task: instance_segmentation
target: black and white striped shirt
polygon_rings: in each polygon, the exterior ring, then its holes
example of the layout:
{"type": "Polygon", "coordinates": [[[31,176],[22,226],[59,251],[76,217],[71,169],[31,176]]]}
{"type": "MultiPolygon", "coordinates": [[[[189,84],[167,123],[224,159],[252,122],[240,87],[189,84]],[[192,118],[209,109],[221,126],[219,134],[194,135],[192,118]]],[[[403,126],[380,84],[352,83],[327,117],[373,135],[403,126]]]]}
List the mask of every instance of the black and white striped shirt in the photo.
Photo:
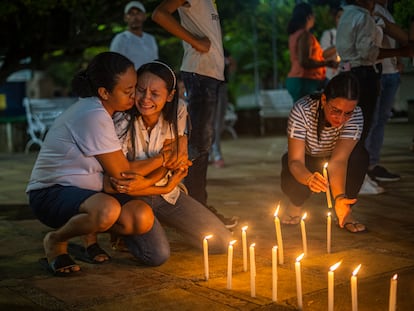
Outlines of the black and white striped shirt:
{"type": "Polygon", "coordinates": [[[305,153],[312,156],[321,157],[330,156],[335,147],[336,143],[338,139],[346,139],[359,140],[363,126],[363,116],[361,108],[357,105],[351,118],[338,128],[332,127],[324,127],[320,134],[319,141],[317,132],[319,99],[313,99],[309,96],[305,96],[296,102],[290,113],[288,121],[287,133],[288,137],[305,141],[305,153]]]}

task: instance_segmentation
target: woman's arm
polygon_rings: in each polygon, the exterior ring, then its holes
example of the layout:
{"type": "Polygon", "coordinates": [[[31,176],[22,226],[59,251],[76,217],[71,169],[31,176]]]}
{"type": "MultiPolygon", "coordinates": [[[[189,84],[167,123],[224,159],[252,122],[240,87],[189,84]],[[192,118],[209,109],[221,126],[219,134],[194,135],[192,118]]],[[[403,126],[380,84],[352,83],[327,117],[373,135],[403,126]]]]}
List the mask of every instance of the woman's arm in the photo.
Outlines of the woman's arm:
{"type": "Polygon", "coordinates": [[[322,191],[326,191],[327,187],[327,182],[323,176],[318,172],[310,172],[305,164],[305,142],[302,140],[292,138],[288,138],[288,163],[289,169],[291,173],[295,178],[299,182],[309,187],[311,191],[318,193],[322,191]]]}
{"type": "Polygon", "coordinates": [[[310,48],[311,44],[311,35],[309,32],[305,31],[299,36],[298,41],[298,54],[299,62],[303,68],[316,68],[328,66],[329,67],[333,67],[337,66],[335,61],[320,61],[310,58],[311,54],[310,48]]]}

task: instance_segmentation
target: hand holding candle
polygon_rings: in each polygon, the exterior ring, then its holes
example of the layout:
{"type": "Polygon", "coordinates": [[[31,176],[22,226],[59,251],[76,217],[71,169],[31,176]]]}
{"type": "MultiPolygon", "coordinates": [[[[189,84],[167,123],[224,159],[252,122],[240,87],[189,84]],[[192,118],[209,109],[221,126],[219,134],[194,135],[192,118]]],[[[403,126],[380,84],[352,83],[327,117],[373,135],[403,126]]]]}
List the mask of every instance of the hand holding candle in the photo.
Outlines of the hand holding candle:
{"type": "Polygon", "coordinates": [[[352,311],[358,311],[358,303],[357,284],[357,274],[361,266],[361,265],[362,264],[358,265],[356,269],[353,271],[351,279],[351,288],[352,306],[352,311]]]}
{"type": "Polygon", "coordinates": [[[280,220],[278,216],[278,214],[280,207],[280,203],[279,203],[276,210],[274,214],[274,219],[276,234],[277,243],[278,247],[279,262],[280,264],[284,264],[284,260],[283,243],[281,229],[280,220]]]}
{"type": "Polygon", "coordinates": [[[203,245],[204,261],[205,281],[206,280],[208,280],[209,276],[209,269],[208,252],[208,241],[206,241],[212,237],[212,235],[207,235],[209,236],[204,237],[203,241],[203,245]]]}
{"type": "Polygon", "coordinates": [[[334,271],[338,268],[341,263],[341,261],[330,267],[330,271],[328,273],[328,311],[333,311],[334,309],[334,271]]]}
{"type": "Polygon", "coordinates": [[[233,244],[237,241],[235,240],[234,240],[230,242],[228,248],[228,258],[227,277],[227,289],[232,289],[232,273],[233,255],[233,244]]]}
{"type": "Polygon", "coordinates": [[[307,216],[307,213],[305,212],[302,218],[300,223],[301,227],[302,238],[303,246],[303,250],[305,257],[307,254],[307,237],[306,233],[305,220],[307,216]]]}
{"type": "Polygon", "coordinates": [[[297,299],[298,309],[301,310],[302,310],[303,306],[302,295],[301,274],[301,266],[300,262],[304,256],[304,253],[303,253],[297,257],[296,260],[295,265],[296,283],[297,295],[297,299]]]}
{"type": "Polygon", "coordinates": [[[245,226],[243,227],[242,228],[242,242],[243,260],[243,271],[246,272],[247,270],[247,235],[246,231],[248,227],[249,226],[245,226]]]}

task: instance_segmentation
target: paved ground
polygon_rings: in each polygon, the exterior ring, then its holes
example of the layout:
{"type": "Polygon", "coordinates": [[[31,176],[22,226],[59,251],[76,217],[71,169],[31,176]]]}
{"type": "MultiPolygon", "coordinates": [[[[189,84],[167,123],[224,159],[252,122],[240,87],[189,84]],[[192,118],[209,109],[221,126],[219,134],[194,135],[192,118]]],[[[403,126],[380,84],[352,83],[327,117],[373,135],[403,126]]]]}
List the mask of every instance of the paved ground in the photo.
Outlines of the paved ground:
{"type": "MultiPolygon", "coordinates": [[[[271,302],[271,249],[275,242],[273,215],[277,202],[281,199],[282,209],[285,204],[279,186],[280,156],[286,147],[284,136],[273,135],[262,137],[243,137],[236,140],[225,140],[222,144],[227,165],[224,169],[210,168],[209,173],[209,202],[225,214],[241,216],[240,226],[234,230],[234,238],[238,240],[234,247],[233,290],[226,289],[227,254],[210,256],[210,280],[204,281],[202,252],[186,247],[172,228],[168,230],[172,246],[172,258],[161,267],[153,268],[140,266],[126,253],[111,252],[113,259],[112,263],[99,266],[82,263],[83,275],[71,278],[56,278],[41,269],[37,261],[43,254],[41,240],[49,229],[31,217],[24,191],[36,154],[0,154],[0,310],[239,310],[294,310],[297,306],[294,261],[302,251],[300,226],[282,227],[285,263],[278,266],[278,291],[277,302],[271,302]],[[250,296],[249,272],[242,272],[241,225],[248,225],[248,244],[256,242],[257,290],[255,299],[250,296]]],[[[394,123],[388,125],[383,160],[386,167],[403,175],[400,182],[383,184],[387,191],[381,195],[361,197],[355,209],[356,217],[367,225],[369,232],[362,234],[351,234],[334,226],[332,233],[332,254],[326,254],[326,204],[324,195],[316,195],[306,204],[307,220],[308,256],[302,260],[303,310],[327,310],[327,274],[330,266],[342,259],[342,264],[335,272],[335,311],[351,310],[350,276],[356,265],[362,264],[358,277],[359,311],[387,311],[390,279],[394,274],[398,273],[398,311],[414,311],[414,187],[414,153],[408,149],[414,132],[414,124],[394,123]]],[[[100,238],[103,246],[109,250],[108,236],[103,234],[100,238]]]]}

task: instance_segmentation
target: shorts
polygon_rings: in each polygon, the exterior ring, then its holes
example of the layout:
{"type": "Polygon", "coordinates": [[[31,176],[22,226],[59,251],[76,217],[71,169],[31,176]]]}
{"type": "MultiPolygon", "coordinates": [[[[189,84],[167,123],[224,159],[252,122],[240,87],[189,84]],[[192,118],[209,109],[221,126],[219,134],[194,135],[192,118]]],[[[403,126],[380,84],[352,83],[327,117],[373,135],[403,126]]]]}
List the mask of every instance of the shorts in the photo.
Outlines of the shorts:
{"type": "Polygon", "coordinates": [[[55,185],[54,186],[38,190],[33,190],[29,192],[29,204],[35,216],[44,224],[52,228],[59,228],[69,221],[74,216],[78,214],[80,206],[85,200],[100,192],[71,186],[67,186],[55,185]]]}

